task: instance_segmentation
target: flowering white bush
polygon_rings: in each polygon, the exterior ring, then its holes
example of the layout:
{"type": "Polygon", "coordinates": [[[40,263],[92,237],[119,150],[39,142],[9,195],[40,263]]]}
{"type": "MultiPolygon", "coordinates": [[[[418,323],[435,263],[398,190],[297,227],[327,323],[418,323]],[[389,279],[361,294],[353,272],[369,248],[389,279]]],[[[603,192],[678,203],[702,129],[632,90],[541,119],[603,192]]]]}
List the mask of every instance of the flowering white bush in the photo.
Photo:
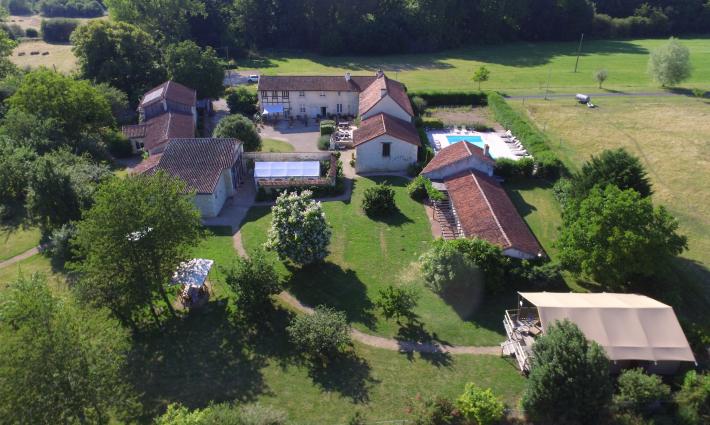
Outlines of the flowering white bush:
{"type": "Polygon", "coordinates": [[[311,199],[312,192],[304,190],[301,194],[295,193],[283,193],[277,198],[276,203],[272,210],[272,222],[265,248],[276,252],[281,260],[288,259],[302,265],[310,264],[321,261],[328,255],[328,249],[331,233],[320,203],[311,199]]]}

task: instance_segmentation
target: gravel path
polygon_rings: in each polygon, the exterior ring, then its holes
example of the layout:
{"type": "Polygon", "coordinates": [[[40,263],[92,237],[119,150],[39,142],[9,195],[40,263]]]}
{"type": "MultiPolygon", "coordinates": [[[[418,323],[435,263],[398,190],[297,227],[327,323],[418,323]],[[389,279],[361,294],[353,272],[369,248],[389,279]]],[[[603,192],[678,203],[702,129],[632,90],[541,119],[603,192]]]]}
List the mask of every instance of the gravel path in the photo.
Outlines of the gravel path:
{"type": "Polygon", "coordinates": [[[33,256],[39,253],[39,247],[35,247],[18,255],[8,259],[0,262],[0,268],[6,267],[16,263],[33,256]]]}

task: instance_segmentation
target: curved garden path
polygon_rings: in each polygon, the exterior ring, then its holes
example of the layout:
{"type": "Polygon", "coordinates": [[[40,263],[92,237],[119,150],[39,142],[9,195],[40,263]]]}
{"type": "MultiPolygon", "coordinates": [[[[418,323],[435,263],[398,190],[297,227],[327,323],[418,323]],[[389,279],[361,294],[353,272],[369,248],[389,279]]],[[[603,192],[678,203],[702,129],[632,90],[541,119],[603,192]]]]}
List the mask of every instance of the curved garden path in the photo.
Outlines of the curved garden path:
{"type": "Polygon", "coordinates": [[[0,262],[0,268],[6,267],[31,257],[39,253],[39,247],[35,247],[31,249],[13,257],[6,260],[0,262]]]}
{"type": "MultiPolygon", "coordinates": [[[[498,346],[453,346],[427,342],[403,341],[392,338],[388,338],[372,335],[355,329],[351,329],[351,335],[352,339],[368,346],[394,351],[407,352],[432,353],[453,354],[482,355],[501,355],[501,348],[498,346]]],[[[314,310],[310,307],[303,304],[286,290],[277,295],[280,300],[295,310],[305,314],[313,314],[314,310]]],[[[232,238],[235,251],[241,256],[246,256],[248,255],[244,247],[241,235],[241,222],[236,224],[237,229],[232,238]]]]}

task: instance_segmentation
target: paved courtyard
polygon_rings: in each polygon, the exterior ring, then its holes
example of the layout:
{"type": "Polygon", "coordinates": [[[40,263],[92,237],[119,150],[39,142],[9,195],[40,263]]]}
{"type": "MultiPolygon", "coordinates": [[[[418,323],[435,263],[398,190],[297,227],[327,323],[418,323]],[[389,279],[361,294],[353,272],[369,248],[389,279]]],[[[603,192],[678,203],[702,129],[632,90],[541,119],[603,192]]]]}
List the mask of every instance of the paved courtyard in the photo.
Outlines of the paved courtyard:
{"type": "Polygon", "coordinates": [[[294,121],[290,126],[288,121],[280,121],[274,124],[270,123],[264,124],[261,130],[261,137],[284,141],[290,144],[294,147],[295,152],[318,152],[317,142],[320,135],[319,125],[311,119],[306,127],[302,121],[294,121]]]}

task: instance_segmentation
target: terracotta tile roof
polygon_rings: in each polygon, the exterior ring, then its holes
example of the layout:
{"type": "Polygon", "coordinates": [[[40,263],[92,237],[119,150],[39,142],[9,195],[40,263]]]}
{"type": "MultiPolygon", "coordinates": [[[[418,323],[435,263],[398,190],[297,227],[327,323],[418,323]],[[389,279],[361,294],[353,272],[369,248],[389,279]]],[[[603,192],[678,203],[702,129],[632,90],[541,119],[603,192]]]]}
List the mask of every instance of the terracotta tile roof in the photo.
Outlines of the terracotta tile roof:
{"type": "Polygon", "coordinates": [[[379,102],[382,97],[382,91],[385,90],[387,94],[411,116],[415,115],[414,114],[412,106],[405,89],[404,85],[396,81],[389,79],[386,75],[382,74],[365,89],[361,93],[359,97],[359,114],[362,115],[371,109],[379,102]]]}
{"type": "Polygon", "coordinates": [[[241,143],[237,139],[217,138],[185,138],[181,139],[171,139],[168,144],[157,165],[148,174],[162,170],[185,181],[190,190],[194,190],[199,194],[208,194],[213,193],[223,170],[230,168],[234,165],[241,143]]]}
{"type": "Polygon", "coordinates": [[[183,85],[173,81],[167,81],[145,93],[139,106],[144,107],[163,100],[168,100],[193,107],[195,107],[197,102],[197,95],[196,91],[183,85]]]}
{"type": "Polygon", "coordinates": [[[356,146],[363,144],[385,134],[416,146],[420,146],[420,141],[418,133],[415,127],[412,123],[401,120],[384,113],[380,113],[362,121],[357,129],[353,133],[353,144],[356,146]]]}
{"type": "Polygon", "coordinates": [[[145,137],[147,125],[143,124],[138,124],[136,125],[124,125],[121,129],[123,134],[128,138],[141,138],[145,137]]]}
{"type": "Polygon", "coordinates": [[[363,90],[375,80],[376,76],[351,76],[350,81],[346,80],[345,76],[270,76],[262,75],[259,80],[258,86],[258,90],[275,91],[350,91],[359,92],[363,90]]]}
{"type": "Polygon", "coordinates": [[[145,150],[150,152],[164,144],[170,139],[175,138],[192,138],[195,134],[195,127],[193,115],[172,112],[168,112],[150,119],[144,124],[146,128],[143,142],[145,150]]]}
{"type": "Polygon", "coordinates": [[[445,182],[449,195],[458,216],[465,237],[477,237],[499,246],[504,249],[513,248],[533,256],[543,252],[538,242],[518,212],[502,186],[494,179],[476,171],[468,171],[449,178],[445,182]]]}
{"type": "Polygon", "coordinates": [[[152,170],[158,163],[162,157],[162,153],[159,154],[151,155],[147,158],[143,160],[137,165],[130,170],[130,174],[143,174],[148,172],[152,170]]]}
{"type": "Polygon", "coordinates": [[[426,173],[441,169],[471,156],[475,156],[484,161],[492,164],[496,163],[493,159],[485,155],[483,149],[473,144],[466,141],[462,141],[450,145],[440,150],[421,172],[426,173]]]}

